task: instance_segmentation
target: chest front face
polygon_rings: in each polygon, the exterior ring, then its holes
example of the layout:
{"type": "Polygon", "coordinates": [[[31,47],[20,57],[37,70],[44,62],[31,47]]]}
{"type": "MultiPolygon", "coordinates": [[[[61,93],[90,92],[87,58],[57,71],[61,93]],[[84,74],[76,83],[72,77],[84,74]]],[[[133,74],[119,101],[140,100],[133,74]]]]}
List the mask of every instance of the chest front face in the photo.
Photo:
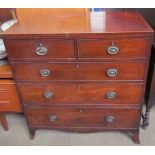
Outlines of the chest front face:
{"type": "MultiPolygon", "coordinates": [[[[55,129],[59,129],[71,131],[83,131],[88,132],[93,131],[116,130],[125,130],[135,132],[139,132],[141,109],[144,98],[144,94],[149,61],[152,36],[152,31],[144,21],[141,16],[135,13],[125,12],[114,13],[106,12],[100,13],[100,19],[101,23],[96,24],[91,20],[98,19],[92,13],[84,12],[76,12],[77,17],[83,17],[86,21],[85,25],[79,24],[79,28],[72,23],[76,22],[69,15],[65,23],[63,18],[53,18],[53,26],[49,27],[51,21],[43,21],[49,24],[47,30],[44,31],[45,27],[38,26],[38,21],[36,20],[37,25],[34,25],[34,28],[26,27],[28,23],[24,24],[24,19],[13,28],[3,35],[9,58],[22,102],[30,131],[42,128],[55,129]],[[20,31],[25,27],[25,33],[20,31]]],[[[80,18],[76,19],[80,22],[80,18]]]]}

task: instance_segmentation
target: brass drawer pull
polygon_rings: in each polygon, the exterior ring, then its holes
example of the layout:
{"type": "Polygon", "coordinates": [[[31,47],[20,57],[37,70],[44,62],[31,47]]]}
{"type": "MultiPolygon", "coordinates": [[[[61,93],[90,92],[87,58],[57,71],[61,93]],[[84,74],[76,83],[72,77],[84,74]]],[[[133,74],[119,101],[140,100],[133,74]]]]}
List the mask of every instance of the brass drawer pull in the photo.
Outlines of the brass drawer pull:
{"type": "Polygon", "coordinates": [[[106,95],[107,98],[110,99],[115,99],[117,96],[116,92],[108,92],[106,95]]]}
{"type": "Polygon", "coordinates": [[[54,97],[54,93],[49,91],[48,91],[44,93],[45,98],[50,99],[54,97]]]}
{"type": "Polygon", "coordinates": [[[41,69],[40,71],[40,75],[44,77],[46,77],[50,75],[51,73],[52,72],[48,69],[41,69]]]}
{"type": "Polygon", "coordinates": [[[113,123],[115,121],[115,117],[111,115],[110,115],[106,117],[106,121],[109,123],[113,123]]]}
{"type": "Polygon", "coordinates": [[[110,77],[116,77],[118,73],[117,69],[108,69],[107,71],[107,75],[110,77]]]}
{"type": "Polygon", "coordinates": [[[56,115],[51,115],[48,117],[49,121],[54,122],[56,122],[58,120],[58,116],[56,115]]]}
{"type": "Polygon", "coordinates": [[[118,54],[119,50],[120,49],[116,46],[112,45],[113,46],[108,47],[107,50],[110,55],[114,55],[118,54]]]}
{"type": "Polygon", "coordinates": [[[47,55],[48,51],[49,50],[45,47],[44,47],[40,46],[42,47],[37,47],[36,51],[37,55],[42,56],[47,55]]]}

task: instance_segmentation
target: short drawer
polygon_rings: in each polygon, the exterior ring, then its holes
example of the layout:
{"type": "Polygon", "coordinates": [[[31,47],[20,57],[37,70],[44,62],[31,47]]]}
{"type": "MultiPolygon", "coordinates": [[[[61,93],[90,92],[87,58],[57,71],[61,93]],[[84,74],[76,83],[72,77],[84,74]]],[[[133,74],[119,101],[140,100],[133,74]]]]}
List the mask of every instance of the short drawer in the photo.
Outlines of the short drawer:
{"type": "Polygon", "coordinates": [[[92,59],[102,59],[125,58],[131,59],[138,58],[144,58],[147,56],[147,52],[148,40],[143,38],[136,38],[128,39],[130,38],[116,39],[115,38],[113,39],[105,40],[101,39],[83,40],[79,40],[79,51],[80,57],[81,59],[85,58],[92,59]]]}
{"type": "Polygon", "coordinates": [[[72,128],[70,127],[77,128],[88,128],[86,127],[92,128],[123,129],[131,128],[133,129],[138,127],[139,126],[140,114],[140,110],[138,109],[124,108],[117,109],[119,108],[99,108],[95,107],[91,108],[79,107],[80,108],[68,107],[59,108],[57,107],[48,107],[44,108],[29,108],[25,111],[29,125],[30,126],[34,126],[52,128],[72,128]]]}
{"type": "Polygon", "coordinates": [[[63,40],[45,39],[37,39],[35,40],[7,40],[6,43],[8,50],[9,55],[11,59],[38,59],[42,60],[47,59],[54,59],[58,58],[65,59],[73,59],[75,58],[74,45],[74,41],[72,40],[63,40]]]}
{"type": "Polygon", "coordinates": [[[17,81],[18,80],[41,81],[53,80],[60,81],[75,80],[92,81],[96,81],[94,80],[101,81],[106,80],[110,81],[115,80],[143,80],[144,76],[145,63],[142,62],[120,63],[77,63],[79,64],[73,63],[42,63],[38,62],[40,63],[15,63],[14,65],[14,69],[17,81]]]}
{"type": "Polygon", "coordinates": [[[142,102],[143,85],[141,84],[118,83],[86,83],[73,84],[69,83],[38,83],[40,84],[34,83],[18,83],[18,87],[22,97],[24,103],[29,105],[33,104],[40,105],[48,105],[53,106],[53,105],[57,106],[66,105],[75,105],[79,104],[83,105],[108,104],[138,104],[142,102]]]}
{"type": "Polygon", "coordinates": [[[17,92],[16,86],[14,82],[15,81],[9,80],[0,80],[0,111],[3,112],[3,111],[6,112],[22,112],[22,109],[19,99],[17,92]]]}

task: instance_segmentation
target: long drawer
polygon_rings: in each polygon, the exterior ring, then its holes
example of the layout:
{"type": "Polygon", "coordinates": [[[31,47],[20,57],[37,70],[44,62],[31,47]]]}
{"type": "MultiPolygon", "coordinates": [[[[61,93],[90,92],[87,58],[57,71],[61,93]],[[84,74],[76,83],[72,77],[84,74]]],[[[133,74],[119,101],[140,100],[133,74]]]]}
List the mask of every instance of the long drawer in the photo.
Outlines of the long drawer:
{"type": "Polygon", "coordinates": [[[58,39],[36,39],[32,40],[28,39],[30,40],[8,40],[7,43],[7,47],[12,50],[11,51],[9,54],[11,59],[36,59],[40,60],[51,59],[58,59],[56,58],[63,59],[75,59],[75,55],[74,42],[73,40],[68,40],[62,39],[64,40],[58,39]]]}
{"type": "Polygon", "coordinates": [[[14,70],[16,77],[17,80],[41,81],[54,80],[58,81],[69,80],[78,80],[91,81],[98,80],[96,81],[109,80],[107,81],[116,80],[143,80],[144,76],[145,63],[143,62],[132,62],[126,63],[120,62],[112,63],[114,62],[104,63],[43,63],[39,62],[37,63],[14,63],[14,70]]]}
{"type": "Polygon", "coordinates": [[[87,39],[79,40],[79,54],[81,59],[110,59],[125,58],[129,59],[138,58],[143,58],[147,57],[147,54],[148,40],[144,38],[128,38],[118,39],[112,38],[114,39],[105,40],[107,39],[87,39]]]}
{"type": "Polygon", "coordinates": [[[13,80],[0,80],[0,111],[3,112],[1,111],[10,112],[21,112],[23,111],[21,105],[20,101],[19,100],[19,95],[18,97],[16,86],[13,80]]]}
{"type": "Polygon", "coordinates": [[[117,83],[111,83],[107,84],[99,83],[81,83],[77,84],[69,83],[38,83],[40,84],[34,83],[21,83],[23,84],[18,83],[18,87],[22,97],[24,103],[29,105],[33,104],[40,105],[51,105],[49,106],[57,105],[55,106],[64,105],[75,105],[79,104],[83,105],[88,104],[93,104],[91,105],[100,104],[138,104],[142,102],[141,99],[143,91],[143,87],[142,84],[117,83]]]}
{"type": "Polygon", "coordinates": [[[138,109],[124,108],[117,109],[119,108],[104,108],[92,107],[94,108],[84,107],[77,108],[71,107],[66,107],[60,108],[52,107],[45,107],[41,108],[31,108],[25,109],[25,111],[27,118],[29,126],[39,127],[56,128],[72,128],[70,127],[77,128],[85,128],[89,127],[89,129],[92,128],[114,129],[134,129],[138,128],[139,124],[140,116],[140,110],[138,109]]]}

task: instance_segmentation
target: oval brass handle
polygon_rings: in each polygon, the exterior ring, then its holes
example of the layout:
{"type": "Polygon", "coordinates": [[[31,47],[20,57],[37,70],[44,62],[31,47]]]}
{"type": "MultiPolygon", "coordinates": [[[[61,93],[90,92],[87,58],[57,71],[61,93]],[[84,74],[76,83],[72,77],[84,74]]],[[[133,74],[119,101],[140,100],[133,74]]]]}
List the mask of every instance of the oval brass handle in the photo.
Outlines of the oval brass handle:
{"type": "Polygon", "coordinates": [[[54,122],[58,120],[58,116],[56,115],[51,115],[48,117],[49,121],[54,122]]]}
{"type": "Polygon", "coordinates": [[[50,75],[51,73],[52,72],[48,69],[41,69],[40,71],[40,75],[44,77],[46,77],[50,75]]]}
{"type": "Polygon", "coordinates": [[[54,94],[53,92],[48,91],[44,93],[45,98],[49,99],[52,98],[53,98],[54,94]]]}
{"type": "Polygon", "coordinates": [[[36,50],[37,55],[42,56],[46,55],[48,53],[48,49],[45,47],[37,47],[36,50]]]}
{"type": "Polygon", "coordinates": [[[119,52],[119,48],[117,46],[111,45],[113,46],[108,47],[107,50],[110,55],[114,55],[118,53],[119,52]]]}
{"type": "Polygon", "coordinates": [[[116,77],[118,73],[117,69],[108,69],[107,71],[107,75],[110,77],[116,77]]]}
{"type": "Polygon", "coordinates": [[[115,121],[115,117],[111,115],[110,115],[106,117],[106,121],[109,123],[111,123],[115,121]]]}
{"type": "Polygon", "coordinates": [[[116,92],[111,92],[113,91],[109,92],[106,94],[106,97],[109,99],[115,99],[117,96],[116,92]]]}

